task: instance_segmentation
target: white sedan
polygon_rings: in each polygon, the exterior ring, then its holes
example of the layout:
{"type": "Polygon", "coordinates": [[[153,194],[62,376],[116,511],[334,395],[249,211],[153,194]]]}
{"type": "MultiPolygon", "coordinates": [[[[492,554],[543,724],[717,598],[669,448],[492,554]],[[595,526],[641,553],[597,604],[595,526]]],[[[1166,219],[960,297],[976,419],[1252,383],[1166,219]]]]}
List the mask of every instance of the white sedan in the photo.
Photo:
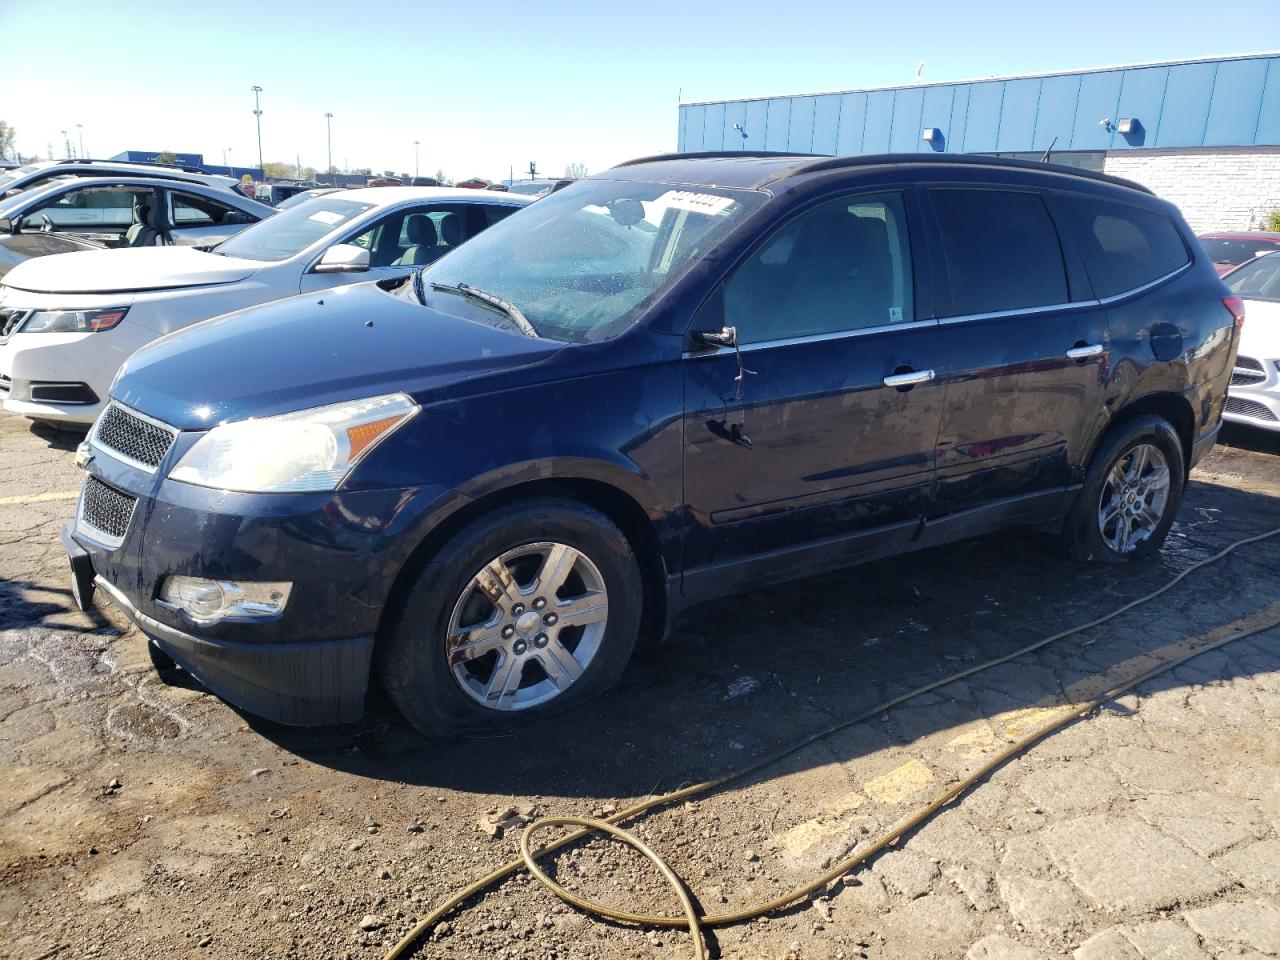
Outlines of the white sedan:
{"type": "Polygon", "coordinates": [[[209,318],[265,302],[353,282],[404,277],[532,201],[528,197],[497,192],[438,188],[379,188],[328,193],[270,217],[210,249],[187,247],[148,247],[68,253],[24,261],[8,272],[0,289],[0,393],[5,409],[34,419],[89,424],[96,418],[118,369],[134,351],[162,335],[209,318]]]}
{"type": "Polygon", "coordinates": [[[1224,414],[1225,420],[1280,432],[1280,252],[1259,256],[1224,276],[1224,281],[1233,294],[1245,301],[1245,320],[1224,414]]]}

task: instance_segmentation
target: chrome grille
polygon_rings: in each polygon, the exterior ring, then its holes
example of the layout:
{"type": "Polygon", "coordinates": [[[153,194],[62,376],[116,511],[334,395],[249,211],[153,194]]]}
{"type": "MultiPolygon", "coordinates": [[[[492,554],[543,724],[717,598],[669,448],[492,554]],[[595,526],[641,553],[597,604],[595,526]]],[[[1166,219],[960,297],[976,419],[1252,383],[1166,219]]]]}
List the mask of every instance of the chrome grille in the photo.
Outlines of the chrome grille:
{"type": "Polygon", "coordinates": [[[1280,420],[1267,406],[1251,400],[1228,396],[1224,412],[1269,422],[1276,422],[1280,420]]]}
{"type": "Polygon", "coordinates": [[[113,402],[106,409],[99,420],[94,433],[94,441],[96,445],[118,453],[131,460],[152,469],[158,466],[167,454],[175,439],[174,432],[149,420],[142,418],[113,402]]]}
{"type": "Polygon", "coordinates": [[[1259,360],[1245,356],[1238,356],[1235,363],[1235,367],[1258,372],[1264,372],[1264,368],[1262,364],[1259,360]]]}
{"type": "Polygon", "coordinates": [[[109,539],[115,541],[122,540],[128,528],[136,502],[136,498],[116,490],[93,476],[88,476],[82,493],[81,518],[84,524],[103,534],[109,539]]]}
{"type": "Polygon", "coordinates": [[[1238,355],[1230,380],[1230,385],[1237,386],[1243,386],[1252,385],[1264,382],[1266,378],[1265,369],[1261,362],[1253,358],[1238,355]]]}

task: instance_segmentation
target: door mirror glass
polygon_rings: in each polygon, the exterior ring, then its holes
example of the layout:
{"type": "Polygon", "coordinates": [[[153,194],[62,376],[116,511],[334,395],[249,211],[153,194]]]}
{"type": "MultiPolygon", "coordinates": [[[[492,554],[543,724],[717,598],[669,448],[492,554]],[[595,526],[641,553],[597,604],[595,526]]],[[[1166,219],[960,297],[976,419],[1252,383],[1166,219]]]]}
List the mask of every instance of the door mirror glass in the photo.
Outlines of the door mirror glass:
{"type": "Polygon", "coordinates": [[[352,244],[336,244],[326,251],[314,268],[315,273],[363,272],[370,269],[370,253],[368,249],[352,244]]]}
{"type": "Polygon", "coordinates": [[[12,234],[17,232],[15,221],[9,217],[0,218],[0,233],[5,233],[12,234]]]}

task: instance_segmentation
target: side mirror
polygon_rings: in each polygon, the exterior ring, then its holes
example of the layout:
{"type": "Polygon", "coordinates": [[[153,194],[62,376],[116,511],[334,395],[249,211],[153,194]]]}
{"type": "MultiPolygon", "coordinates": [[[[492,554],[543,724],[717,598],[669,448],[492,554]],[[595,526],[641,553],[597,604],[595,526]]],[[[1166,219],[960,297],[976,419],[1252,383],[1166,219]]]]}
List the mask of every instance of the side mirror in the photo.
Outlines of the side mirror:
{"type": "Polygon", "coordinates": [[[351,244],[336,244],[328,249],[314,267],[313,273],[365,272],[369,270],[371,263],[370,252],[365,248],[351,244]]]}
{"type": "Polygon", "coordinates": [[[693,338],[703,346],[728,347],[736,347],[738,343],[736,327],[732,326],[725,326],[720,331],[708,332],[696,332],[692,334],[693,338]]]}
{"type": "Polygon", "coordinates": [[[17,225],[11,217],[0,218],[0,232],[4,233],[13,234],[17,232],[17,225]]]}

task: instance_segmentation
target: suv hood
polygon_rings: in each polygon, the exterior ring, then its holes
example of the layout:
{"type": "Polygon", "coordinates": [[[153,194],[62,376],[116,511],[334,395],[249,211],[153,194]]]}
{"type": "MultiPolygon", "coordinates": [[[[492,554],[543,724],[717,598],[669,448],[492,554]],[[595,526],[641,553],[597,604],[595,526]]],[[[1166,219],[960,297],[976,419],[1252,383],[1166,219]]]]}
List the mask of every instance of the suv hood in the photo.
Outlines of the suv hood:
{"type": "Polygon", "coordinates": [[[429,392],[496,370],[532,363],[564,349],[563,343],[538,339],[442,313],[385,292],[377,283],[365,282],[279,301],[215,318],[163,337],[134,354],[125,365],[110,394],[115,400],[181,429],[202,430],[226,421],[266,416],[385,393],[407,392],[422,401],[429,392]]]}
{"type": "Polygon", "coordinates": [[[263,262],[225,257],[184,246],[169,246],[86,251],[28,260],[10,269],[4,280],[6,286],[34,292],[51,293],[104,293],[127,292],[230,283],[245,279],[265,266],[263,262]]]}

